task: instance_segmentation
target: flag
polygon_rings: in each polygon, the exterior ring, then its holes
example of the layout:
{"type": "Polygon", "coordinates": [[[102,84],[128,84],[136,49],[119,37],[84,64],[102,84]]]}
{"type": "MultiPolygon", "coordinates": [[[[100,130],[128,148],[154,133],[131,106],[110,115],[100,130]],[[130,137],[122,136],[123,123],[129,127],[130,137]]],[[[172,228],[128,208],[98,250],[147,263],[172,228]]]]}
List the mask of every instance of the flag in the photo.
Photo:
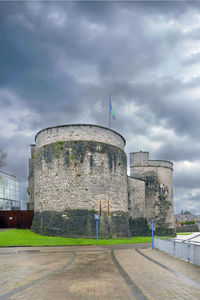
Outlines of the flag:
{"type": "Polygon", "coordinates": [[[112,107],[111,98],[109,102],[110,102],[110,117],[114,119],[115,120],[116,120],[115,117],[115,115],[112,107]]]}

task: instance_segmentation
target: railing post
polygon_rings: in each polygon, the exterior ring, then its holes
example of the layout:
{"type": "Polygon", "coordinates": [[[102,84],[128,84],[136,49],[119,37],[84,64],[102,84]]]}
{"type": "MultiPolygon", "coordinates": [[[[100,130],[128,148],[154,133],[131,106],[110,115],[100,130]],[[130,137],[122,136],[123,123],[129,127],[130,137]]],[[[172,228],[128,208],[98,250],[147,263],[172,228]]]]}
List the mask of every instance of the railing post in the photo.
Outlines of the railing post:
{"type": "Polygon", "coordinates": [[[190,260],[190,241],[188,241],[187,245],[188,243],[187,252],[187,261],[189,264],[190,260]]]}
{"type": "Polygon", "coordinates": [[[152,221],[151,223],[152,227],[152,250],[154,250],[154,239],[153,226],[153,219],[153,217],[151,221],[152,221]]]}
{"type": "Polygon", "coordinates": [[[173,253],[174,257],[175,255],[176,250],[175,252],[176,243],[175,240],[173,240],[173,253]]]}

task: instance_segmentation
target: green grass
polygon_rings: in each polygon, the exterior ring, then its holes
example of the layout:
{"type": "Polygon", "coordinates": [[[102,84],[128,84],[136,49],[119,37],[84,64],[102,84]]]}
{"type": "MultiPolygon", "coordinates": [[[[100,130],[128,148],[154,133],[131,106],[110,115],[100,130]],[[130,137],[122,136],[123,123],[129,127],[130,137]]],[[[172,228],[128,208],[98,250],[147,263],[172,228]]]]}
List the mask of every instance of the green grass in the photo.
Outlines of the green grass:
{"type": "Polygon", "coordinates": [[[184,233],[176,233],[176,235],[189,235],[193,232],[186,232],[184,233]]]}
{"type": "Polygon", "coordinates": [[[190,235],[191,233],[192,232],[188,232],[184,233],[176,233],[176,236],[155,236],[156,238],[165,239],[172,238],[176,238],[177,235],[190,235]]]}
{"type": "MultiPolygon", "coordinates": [[[[35,233],[29,230],[17,229],[10,229],[12,230],[7,230],[0,232],[0,246],[43,246],[78,245],[96,245],[96,239],[76,238],[67,238],[57,237],[43,236],[35,233]]],[[[144,243],[151,242],[151,237],[133,237],[129,239],[126,238],[122,239],[99,239],[99,245],[125,244],[136,243],[144,243]]]]}
{"type": "Polygon", "coordinates": [[[168,239],[175,238],[175,236],[155,236],[155,238],[166,240],[168,239]]]}

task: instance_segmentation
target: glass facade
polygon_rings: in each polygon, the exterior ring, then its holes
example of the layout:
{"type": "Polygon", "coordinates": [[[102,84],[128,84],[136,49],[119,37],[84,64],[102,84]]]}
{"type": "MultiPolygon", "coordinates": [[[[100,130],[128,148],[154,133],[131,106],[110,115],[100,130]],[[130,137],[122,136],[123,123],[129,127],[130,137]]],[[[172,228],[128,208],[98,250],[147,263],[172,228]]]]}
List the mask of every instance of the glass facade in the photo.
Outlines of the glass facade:
{"type": "Polygon", "coordinates": [[[20,210],[21,208],[20,189],[20,182],[15,176],[6,174],[2,172],[0,172],[0,210],[20,210]]]}

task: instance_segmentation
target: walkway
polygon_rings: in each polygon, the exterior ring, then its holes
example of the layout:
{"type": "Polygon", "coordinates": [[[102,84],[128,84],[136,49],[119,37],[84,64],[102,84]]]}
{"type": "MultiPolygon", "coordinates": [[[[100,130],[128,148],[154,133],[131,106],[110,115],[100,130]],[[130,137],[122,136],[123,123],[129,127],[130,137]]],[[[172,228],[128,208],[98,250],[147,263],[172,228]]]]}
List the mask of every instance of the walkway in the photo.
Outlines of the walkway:
{"type": "Polygon", "coordinates": [[[154,300],[169,299],[173,300],[194,299],[200,299],[200,267],[182,261],[156,250],[152,251],[149,245],[141,244],[135,245],[124,245],[100,247],[90,246],[46,247],[0,248],[0,299],[31,299],[33,300],[64,299],[74,300],[101,299],[143,300],[147,299],[154,300]]]}

